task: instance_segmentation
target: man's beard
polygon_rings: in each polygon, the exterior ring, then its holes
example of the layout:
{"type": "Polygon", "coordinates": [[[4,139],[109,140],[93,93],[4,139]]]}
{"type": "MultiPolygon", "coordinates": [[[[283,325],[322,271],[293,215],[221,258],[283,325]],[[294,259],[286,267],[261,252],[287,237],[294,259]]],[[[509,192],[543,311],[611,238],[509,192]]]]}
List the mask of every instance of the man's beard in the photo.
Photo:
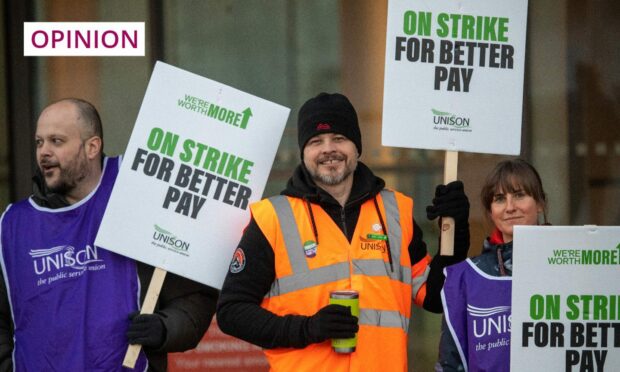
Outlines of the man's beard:
{"type": "MultiPolygon", "coordinates": [[[[80,182],[86,178],[89,173],[89,169],[83,146],[81,147],[76,157],[76,158],[64,165],[57,163],[59,174],[58,179],[54,184],[50,185],[45,177],[44,178],[46,186],[49,192],[62,195],[66,195],[77,187],[80,182]]],[[[45,159],[41,163],[40,167],[46,164],[45,159]]]]}
{"type": "Polygon", "coordinates": [[[356,170],[357,163],[351,164],[347,163],[345,155],[339,154],[328,154],[318,159],[318,163],[330,160],[342,160],[345,166],[342,172],[338,173],[330,172],[326,174],[318,172],[318,166],[316,171],[307,167],[310,175],[315,182],[324,184],[329,186],[333,186],[337,185],[341,183],[349,177],[356,170]]]}

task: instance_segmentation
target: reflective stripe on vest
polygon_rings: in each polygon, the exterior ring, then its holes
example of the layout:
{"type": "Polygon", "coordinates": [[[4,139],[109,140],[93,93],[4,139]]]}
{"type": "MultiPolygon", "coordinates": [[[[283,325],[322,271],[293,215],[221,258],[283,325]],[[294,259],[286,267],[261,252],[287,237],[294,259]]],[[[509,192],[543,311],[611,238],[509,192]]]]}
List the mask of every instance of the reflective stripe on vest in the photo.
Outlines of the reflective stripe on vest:
{"type": "MultiPolygon", "coordinates": [[[[284,242],[292,270],[292,275],[276,279],[266,297],[272,297],[307,288],[347,278],[350,276],[348,262],[344,262],[333,265],[326,266],[310,271],[307,265],[301,240],[291,206],[286,196],[278,195],[268,199],[272,204],[281,226],[284,242]]],[[[389,264],[382,260],[353,260],[354,274],[362,274],[370,276],[385,275],[386,270],[389,274],[390,278],[407,284],[411,284],[411,267],[398,265],[399,260],[394,260],[395,272],[388,270],[389,264]]],[[[386,220],[389,241],[394,242],[390,246],[393,258],[399,258],[401,253],[400,243],[401,239],[401,233],[398,207],[394,193],[388,190],[382,190],[381,194],[387,215],[386,220]]],[[[416,291],[426,280],[427,272],[424,277],[416,278],[416,291]]]]}
{"type": "Polygon", "coordinates": [[[426,281],[430,272],[430,266],[426,266],[424,273],[422,275],[418,276],[412,280],[412,293],[415,295],[426,281]]]}
{"type": "Polygon", "coordinates": [[[400,217],[395,195],[393,192],[386,190],[382,190],[381,195],[386,215],[386,220],[385,220],[387,231],[388,241],[391,242],[390,247],[392,256],[399,258],[401,255],[401,249],[400,245],[402,233],[399,221],[400,217]]]}
{"type": "Polygon", "coordinates": [[[349,277],[349,262],[343,262],[338,264],[325,266],[313,270],[280,278],[275,280],[270,290],[266,295],[266,297],[273,297],[303,289],[336,281],[341,279],[345,279],[349,277]]]}
{"type": "Polygon", "coordinates": [[[359,325],[367,325],[383,327],[402,328],[407,332],[409,325],[409,319],[397,311],[366,309],[360,309],[359,325]]]}
{"type": "MultiPolygon", "coordinates": [[[[390,271],[389,262],[378,260],[352,260],[353,268],[353,274],[361,274],[369,276],[374,276],[383,275],[387,272],[390,278],[390,279],[399,281],[407,284],[411,279],[411,268],[409,267],[394,264],[395,269],[394,273],[390,271]],[[397,270],[399,266],[401,268],[397,270]]],[[[426,280],[424,279],[422,283],[426,280]]]]}
{"type": "MultiPolygon", "coordinates": [[[[396,198],[395,193],[388,190],[382,190],[381,195],[386,213],[386,225],[388,238],[391,243],[390,248],[392,256],[396,259],[393,264],[396,270],[393,274],[390,270],[386,270],[389,274],[391,279],[400,281],[406,284],[411,284],[412,276],[411,267],[398,264],[400,258],[402,254],[401,249],[402,232],[400,224],[400,215],[396,198]]],[[[385,265],[389,265],[389,263],[385,263],[385,265]]]]}
{"type": "Polygon", "coordinates": [[[280,223],[284,241],[293,273],[298,275],[310,271],[306,262],[301,239],[292,210],[291,206],[285,196],[280,195],[267,199],[272,203],[278,219],[280,223]]]}
{"type": "MultiPolygon", "coordinates": [[[[386,227],[393,261],[394,271],[389,270],[389,262],[380,259],[352,260],[353,273],[350,272],[349,262],[343,262],[325,266],[310,270],[307,264],[297,222],[293,214],[292,208],[286,196],[277,196],[269,198],[279,221],[286,251],[292,271],[291,275],[275,279],[270,290],[265,297],[274,297],[312,287],[329,283],[348,278],[352,275],[377,276],[387,276],[392,280],[398,281],[408,285],[412,284],[411,267],[400,265],[401,245],[401,237],[400,218],[396,198],[393,192],[384,189],[381,194],[386,215],[386,227]]],[[[409,319],[396,311],[365,309],[360,309],[360,324],[384,327],[398,327],[407,332],[409,323],[409,319]]]]}

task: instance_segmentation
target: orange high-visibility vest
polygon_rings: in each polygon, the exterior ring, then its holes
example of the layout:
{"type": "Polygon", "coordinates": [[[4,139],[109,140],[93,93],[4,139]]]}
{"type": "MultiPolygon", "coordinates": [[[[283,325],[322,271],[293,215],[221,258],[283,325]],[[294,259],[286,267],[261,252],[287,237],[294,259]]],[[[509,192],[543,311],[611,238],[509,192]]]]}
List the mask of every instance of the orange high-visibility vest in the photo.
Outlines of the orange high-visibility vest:
{"type": "Polygon", "coordinates": [[[359,292],[360,318],[356,351],[350,354],[338,354],[332,350],[330,340],[310,345],[303,349],[281,348],[264,350],[273,371],[407,371],[407,334],[411,312],[412,292],[415,296],[414,301],[419,305],[423,302],[425,294],[425,282],[429,269],[430,255],[412,267],[407,247],[413,236],[413,201],[401,193],[384,190],[377,196],[381,219],[371,198],[362,205],[351,243],[321,206],[309,204],[298,198],[278,196],[261,201],[251,206],[253,217],[274,251],[276,279],[260,306],[278,315],[313,315],[328,303],[330,290],[354,289],[359,292]],[[312,249],[315,239],[308,204],[312,209],[319,237],[319,242],[315,253],[312,249]],[[389,239],[394,271],[390,267],[385,236],[389,239]],[[381,217],[386,225],[387,233],[382,230],[381,217]]]}

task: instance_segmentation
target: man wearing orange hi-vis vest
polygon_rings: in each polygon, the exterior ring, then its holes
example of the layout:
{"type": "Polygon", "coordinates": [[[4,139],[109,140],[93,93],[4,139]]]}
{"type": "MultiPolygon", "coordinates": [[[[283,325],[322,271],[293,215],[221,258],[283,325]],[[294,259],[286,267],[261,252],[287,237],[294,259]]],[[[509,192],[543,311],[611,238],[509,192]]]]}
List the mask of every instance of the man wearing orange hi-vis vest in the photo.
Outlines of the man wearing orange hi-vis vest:
{"type": "Polygon", "coordinates": [[[413,219],[413,200],[399,192],[384,188],[386,183],[358,160],[362,151],[361,134],[355,109],[346,97],[340,94],[322,93],[304,103],[298,114],[298,139],[302,160],[281,195],[262,200],[251,206],[251,219],[234,254],[218,303],[217,320],[223,332],[263,347],[272,371],[407,371],[407,338],[412,302],[430,311],[441,312],[440,290],[443,284],[442,268],[465,259],[469,245],[469,203],[460,181],[438,186],[432,205],[427,208],[428,218],[451,217],[455,219],[455,256],[429,256],[420,228],[413,219]],[[330,295],[338,290],[352,298],[347,302],[331,303],[330,295]],[[339,347],[341,341],[346,341],[347,347],[339,347]]]}

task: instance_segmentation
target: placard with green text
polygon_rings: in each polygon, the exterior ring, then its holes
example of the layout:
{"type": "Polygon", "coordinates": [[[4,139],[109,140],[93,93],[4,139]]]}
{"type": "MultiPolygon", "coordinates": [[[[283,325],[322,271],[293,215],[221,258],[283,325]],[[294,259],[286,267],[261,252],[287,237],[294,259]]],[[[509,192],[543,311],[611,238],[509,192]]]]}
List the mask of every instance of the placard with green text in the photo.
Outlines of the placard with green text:
{"type": "Polygon", "coordinates": [[[282,106],[161,62],[157,61],[125,153],[121,168],[95,242],[98,246],[211,286],[220,289],[243,229],[249,221],[249,204],[261,198],[290,110],[282,106]]]}
{"type": "Polygon", "coordinates": [[[388,9],[383,108],[382,144],[386,146],[515,155],[520,154],[527,15],[527,0],[435,0],[431,1],[413,0],[389,0],[388,9]]]}
{"type": "Polygon", "coordinates": [[[516,226],[514,236],[511,335],[511,371],[602,371],[606,372],[617,371],[620,365],[620,227],[586,226],[579,227],[549,226],[516,226]]]}

